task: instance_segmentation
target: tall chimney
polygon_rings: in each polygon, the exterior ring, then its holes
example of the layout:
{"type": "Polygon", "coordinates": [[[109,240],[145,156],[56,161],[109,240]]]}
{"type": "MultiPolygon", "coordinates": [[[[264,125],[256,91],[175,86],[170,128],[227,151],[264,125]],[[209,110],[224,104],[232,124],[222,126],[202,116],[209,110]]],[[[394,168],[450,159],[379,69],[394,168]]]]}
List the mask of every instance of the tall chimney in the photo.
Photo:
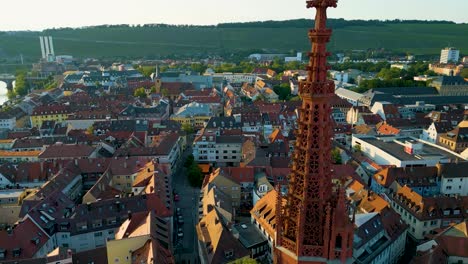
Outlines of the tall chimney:
{"type": "Polygon", "coordinates": [[[46,57],[44,42],[44,37],[42,36],[39,37],[40,41],[40,44],[41,48],[42,58],[45,59],[46,57]]]}
{"type": "Polygon", "coordinates": [[[48,57],[50,53],[48,38],[47,37],[43,37],[44,39],[45,48],[46,54],[45,58],[49,58],[48,57]]]}
{"type": "Polygon", "coordinates": [[[49,36],[48,38],[49,40],[50,52],[54,57],[55,55],[54,49],[52,36],[49,36]]]}

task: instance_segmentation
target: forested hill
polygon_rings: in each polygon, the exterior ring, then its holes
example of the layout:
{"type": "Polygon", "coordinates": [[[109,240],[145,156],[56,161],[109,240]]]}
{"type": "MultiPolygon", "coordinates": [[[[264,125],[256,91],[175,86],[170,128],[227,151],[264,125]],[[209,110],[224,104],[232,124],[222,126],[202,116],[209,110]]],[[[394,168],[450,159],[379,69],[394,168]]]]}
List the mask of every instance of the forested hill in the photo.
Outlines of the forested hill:
{"type": "MultiPolygon", "coordinates": [[[[306,51],[311,47],[307,35],[307,30],[314,25],[312,20],[298,19],[298,20],[219,24],[215,26],[178,26],[161,24],[139,25],[106,25],[93,27],[50,29],[43,32],[0,32],[0,59],[23,56],[27,61],[36,61],[40,56],[39,35],[50,35],[54,37],[54,46],[57,54],[67,54],[79,57],[93,57],[154,58],[178,55],[182,57],[193,56],[205,57],[211,54],[234,54],[243,55],[255,52],[275,52],[288,53],[293,50],[306,51]]],[[[457,24],[446,21],[376,21],[330,19],[329,26],[335,30],[329,48],[334,52],[348,50],[385,49],[404,53],[409,52],[415,54],[438,54],[441,48],[449,45],[459,48],[465,55],[468,51],[468,24],[457,24]]]]}

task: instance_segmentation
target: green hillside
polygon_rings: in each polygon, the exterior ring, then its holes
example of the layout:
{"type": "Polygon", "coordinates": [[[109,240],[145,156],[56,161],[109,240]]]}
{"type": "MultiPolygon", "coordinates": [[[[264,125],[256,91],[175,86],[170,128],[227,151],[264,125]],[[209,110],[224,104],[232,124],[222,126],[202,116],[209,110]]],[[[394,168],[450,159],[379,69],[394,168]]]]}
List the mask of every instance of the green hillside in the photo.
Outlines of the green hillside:
{"type": "MultiPolygon", "coordinates": [[[[194,26],[178,26],[158,25],[131,27],[126,25],[93,27],[74,29],[56,29],[43,32],[0,32],[0,59],[23,55],[27,61],[34,61],[40,57],[40,50],[38,36],[46,34],[54,36],[54,43],[56,54],[69,54],[79,57],[117,57],[132,58],[169,56],[176,55],[185,56],[199,55],[204,57],[209,54],[224,54],[262,50],[267,50],[273,52],[288,52],[292,50],[307,51],[310,47],[306,32],[313,22],[308,20],[293,20],[291,21],[276,21],[249,23],[225,24],[204,27],[194,26]]],[[[450,45],[458,48],[463,52],[468,52],[468,24],[457,24],[446,22],[398,21],[383,22],[379,21],[356,21],[333,20],[329,23],[334,29],[334,36],[330,44],[330,50],[337,51],[358,49],[381,48],[401,52],[410,52],[414,54],[438,54],[441,48],[450,45]]]]}

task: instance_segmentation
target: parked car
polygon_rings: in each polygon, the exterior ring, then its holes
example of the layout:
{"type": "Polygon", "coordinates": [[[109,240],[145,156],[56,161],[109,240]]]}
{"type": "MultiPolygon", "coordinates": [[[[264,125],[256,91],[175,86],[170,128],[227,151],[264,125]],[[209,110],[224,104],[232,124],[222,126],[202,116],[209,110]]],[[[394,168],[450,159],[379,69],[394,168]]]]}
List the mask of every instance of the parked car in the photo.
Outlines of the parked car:
{"type": "Polygon", "coordinates": [[[182,216],[180,214],[178,217],[178,223],[180,224],[184,224],[184,220],[182,216]]]}
{"type": "Polygon", "coordinates": [[[174,201],[176,202],[180,201],[180,198],[178,194],[175,194],[174,197],[174,201]]]}

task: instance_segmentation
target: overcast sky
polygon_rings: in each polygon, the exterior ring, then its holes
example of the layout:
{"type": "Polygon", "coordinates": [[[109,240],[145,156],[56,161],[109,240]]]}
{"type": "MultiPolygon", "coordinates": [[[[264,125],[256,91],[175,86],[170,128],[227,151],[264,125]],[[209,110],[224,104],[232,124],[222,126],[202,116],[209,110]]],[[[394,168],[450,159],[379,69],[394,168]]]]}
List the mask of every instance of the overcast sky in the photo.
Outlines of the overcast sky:
{"type": "MultiPolygon", "coordinates": [[[[178,24],[197,24],[201,25],[214,24],[225,22],[238,22],[268,20],[281,20],[299,18],[313,18],[313,13],[305,8],[305,0],[142,0],[10,0],[1,0],[0,30],[37,30],[55,27],[75,27],[106,24],[136,24],[155,23],[178,24]]],[[[329,16],[334,18],[357,19],[397,19],[447,20],[468,23],[468,0],[340,0],[338,9],[330,11],[329,16]]]]}

